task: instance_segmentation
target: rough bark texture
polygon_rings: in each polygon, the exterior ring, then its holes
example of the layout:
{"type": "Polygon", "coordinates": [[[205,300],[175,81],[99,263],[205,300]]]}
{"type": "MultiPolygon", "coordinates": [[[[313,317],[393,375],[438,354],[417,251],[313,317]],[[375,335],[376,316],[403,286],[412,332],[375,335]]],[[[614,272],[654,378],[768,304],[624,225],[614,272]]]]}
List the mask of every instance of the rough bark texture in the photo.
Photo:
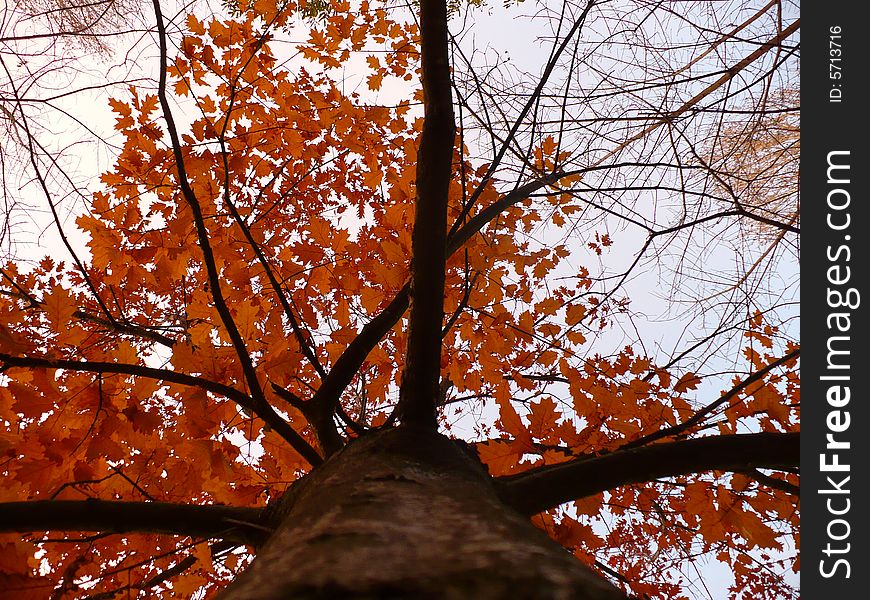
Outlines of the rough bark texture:
{"type": "Polygon", "coordinates": [[[219,597],[223,600],[280,599],[512,599],[617,600],[625,596],[583,565],[497,498],[492,482],[479,463],[454,442],[427,429],[404,427],[371,434],[358,439],[293,486],[276,507],[273,518],[281,524],[246,571],[219,597]]]}

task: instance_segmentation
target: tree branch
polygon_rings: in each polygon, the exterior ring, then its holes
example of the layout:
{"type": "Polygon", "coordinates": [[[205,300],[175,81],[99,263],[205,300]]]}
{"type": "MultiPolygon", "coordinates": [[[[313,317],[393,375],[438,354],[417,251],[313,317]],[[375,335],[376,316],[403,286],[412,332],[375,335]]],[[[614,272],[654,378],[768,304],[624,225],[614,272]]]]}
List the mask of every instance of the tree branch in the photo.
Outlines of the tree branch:
{"type": "Polygon", "coordinates": [[[72,259],[99,307],[109,321],[113,322],[114,318],[102,299],[84,264],[72,246],[64,230],[57,208],[56,203],[53,199],[44,174],[43,174],[37,157],[35,145],[41,146],[35,139],[29,127],[27,118],[23,108],[18,88],[4,61],[0,58],[0,64],[6,74],[13,92],[12,96],[20,114],[20,124],[25,134],[27,140],[26,144],[29,160],[40,189],[45,197],[54,223],[62,242],[72,259]]]}
{"type": "Polygon", "coordinates": [[[158,502],[130,502],[88,499],[84,500],[46,500],[0,503],[0,532],[71,531],[92,531],[118,533],[139,532],[210,538],[219,538],[247,544],[260,542],[264,536],[264,527],[261,522],[264,509],[251,507],[236,507],[216,505],[194,505],[158,502]]]}
{"type": "Polygon", "coordinates": [[[96,373],[112,373],[136,376],[196,387],[225,397],[232,400],[244,408],[253,409],[252,402],[249,396],[240,390],[207,379],[170,370],[154,368],[141,365],[123,363],[90,361],[82,361],[24,356],[16,356],[0,353],[0,362],[5,366],[28,368],[47,368],[96,373]]]}
{"type": "Polygon", "coordinates": [[[596,5],[596,0],[590,0],[574,23],[566,36],[553,50],[534,90],[526,102],[503,142],[502,146],[488,167],[484,175],[451,228],[451,236],[458,232],[460,224],[465,218],[493,176],[513,141],[523,121],[534,105],[538,102],[546,84],[560,57],[574,36],[579,32],[591,10],[596,5]]]}
{"type": "Polygon", "coordinates": [[[789,482],[763,473],[757,469],[753,468],[748,470],[739,472],[755,480],[759,483],[770,488],[778,489],[795,496],[800,497],[800,487],[789,482]]]}
{"type": "Polygon", "coordinates": [[[153,368],[140,365],[121,363],[90,361],[81,361],[9,355],[0,353],[0,362],[4,367],[51,368],[96,373],[115,373],[143,377],[197,387],[210,392],[226,397],[242,407],[252,411],[283,437],[289,441],[300,455],[314,465],[323,462],[321,458],[273,409],[268,412],[259,412],[257,405],[251,397],[239,390],[207,379],[170,370],[153,368]],[[292,441],[294,434],[303,442],[299,447],[295,446],[292,441]]]}
{"type": "Polygon", "coordinates": [[[749,376],[716,399],[699,410],[691,417],[682,423],[659,430],[634,440],[622,446],[619,450],[627,450],[649,444],[662,438],[675,436],[683,433],[699,423],[714,410],[734,397],[753,383],[762,380],[770,371],[795,359],[800,355],[800,348],[792,351],[749,376]]]}
{"type": "MultiPolygon", "coordinates": [[[[81,310],[77,310],[71,315],[76,319],[97,324],[109,330],[119,333],[143,338],[171,347],[175,344],[175,340],[159,333],[150,328],[132,323],[106,319],[81,310]]],[[[27,303],[27,308],[35,310],[44,310],[44,303],[38,300],[20,285],[4,270],[0,267],[0,275],[9,282],[15,291],[0,290],[0,294],[6,295],[17,298],[27,303]]]]}
{"type": "Polygon", "coordinates": [[[167,52],[166,31],[159,0],[153,0],[160,51],[160,73],[157,93],[171,142],[180,190],[192,213],[198,241],[203,257],[203,262],[206,268],[210,290],[215,308],[229,336],[241,365],[253,405],[253,412],[270,424],[290,445],[313,465],[319,464],[323,460],[306,440],[275,412],[266,399],[247,348],[223,296],[220,279],[201,207],[188,181],[180,139],[169,104],[166,92],[167,52]]]}
{"type": "Polygon", "coordinates": [[[444,315],[444,295],[446,252],[448,192],[452,174],[452,163],[455,132],[448,47],[447,7],[445,0],[420,0],[420,15],[421,77],[424,101],[424,124],[417,156],[415,217],[412,239],[411,284],[408,343],[399,401],[396,410],[403,423],[437,429],[436,409],[439,396],[441,333],[444,315]]]}
{"type": "MultiPolygon", "coordinates": [[[[265,254],[255,239],[249,227],[241,216],[231,198],[230,189],[230,172],[225,136],[235,96],[235,81],[231,89],[229,103],[221,132],[218,137],[220,145],[222,161],[224,170],[223,199],[234,220],[258,259],[293,331],[301,352],[315,369],[321,379],[325,377],[326,373],[315,352],[306,339],[280,283],[275,275],[265,254]]],[[[322,453],[328,457],[342,447],[343,441],[336,428],[332,418],[333,410],[340,407],[318,402],[310,402],[297,405],[309,422],[322,453]]],[[[278,388],[273,384],[273,388],[278,388]]]]}
{"type": "Polygon", "coordinates": [[[799,464],[800,444],[800,433],[766,433],[726,435],[665,443],[628,450],[622,450],[596,457],[585,457],[559,464],[540,467],[521,474],[496,479],[500,494],[504,501],[524,514],[531,515],[567,502],[626,485],[646,482],[663,477],[673,477],[710,470],[743,471],[748,469],[792,467],[799,464]]]}
{"type": "MultiPolygon", "coordinates": [[[[350,383],[370,352],[401,318],[409,304],[410,286],[406,283],[393,298],[384,310],[367,323],[336,361],[309,403],[327,403],[334,409],[343,391],[350,383]]],[[[520,186],[471,219],[447,241],[446,256],[451,256],[501,212],[527,198],[529,194],[555,182],[566,174],[554,173],[520,186]]]]}
{"type": "Polygon", "coordinates": [[[187,570],[197,562],[197,557],[193,555],[188,555],[174,565],[158,573],[147,580],[128,584],[124,586],[95,594],[86,597],[85,600],[110,600],[115,598],[124,591],[133,590],[141,591],[150,589],[187,570]]]}
{"type": "Polygon", "coordinates": [[[558,182],[561,178],[574,173],[554,172],[536,179],[516,188],[479,212],[470,219],[449,238],[447,244],[447,256],[451,256],[491,221],[507,209],[526,199],[532,194],[540,189],[558,182]]]}
{"type": "Polygon", "coordinates": [[[370,352],[400,319],[409,305],[410,291],[410,286],[406,283],[383,311],[366,324],[335,362],[327,376],[309,402],[329,407],[330,412],[334,412],[339,402],[341,395],[357,373],[370,352]]]}
{"type": "MultiPolygon", "coordinates": [[[[338,402],[343,391],[350,383],[370,352],[401,318],[409,304],[410,286],[405,284],[382,312],[366,324],[337,360],[310,402],[319,402],[330,403],[333,408],[338,402]]],[[[448,258],[460,249],[489,223],[505,211],[514,206],[542,188],[556,184],[561,179],[565,177],[608,168],[617,168],[621,166],[638,166],[634,163],[621,163],[607,166],[597,165],[567,172],[560,171],[547,174],[516,188],[479,212],[447,239],[446,254],[448,258]]]]}
{"type": "Polygon", "coordinates": [[[143,338],[160,344],[171,349],[176,344],[176,340],[158,332],[147,329],[143,326],[122,322],[116,320],[112,321],[93,315],[81,310],[77,310],[71,316],[82,321],[94,323],[109,330],[122,334],[143,338]]]}

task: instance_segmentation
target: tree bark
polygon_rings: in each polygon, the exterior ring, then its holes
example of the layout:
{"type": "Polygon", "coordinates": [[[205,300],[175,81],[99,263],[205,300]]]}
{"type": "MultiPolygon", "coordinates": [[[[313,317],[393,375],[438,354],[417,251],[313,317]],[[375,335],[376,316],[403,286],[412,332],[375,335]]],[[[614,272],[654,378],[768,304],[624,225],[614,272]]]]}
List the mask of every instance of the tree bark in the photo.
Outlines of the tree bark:
{"type": "Polygon", "coordinates": [[[477,459],[449,439],[426,428],[402,427],[368,434],[355,441],[292,486],[272,511],[278,529],[258,552],[253,564],[220,595],[221,600],[315,599],[514,599],[615,600],[626,596],[583,565],[524,518],[499,500],[491,479],[477,459]]]}

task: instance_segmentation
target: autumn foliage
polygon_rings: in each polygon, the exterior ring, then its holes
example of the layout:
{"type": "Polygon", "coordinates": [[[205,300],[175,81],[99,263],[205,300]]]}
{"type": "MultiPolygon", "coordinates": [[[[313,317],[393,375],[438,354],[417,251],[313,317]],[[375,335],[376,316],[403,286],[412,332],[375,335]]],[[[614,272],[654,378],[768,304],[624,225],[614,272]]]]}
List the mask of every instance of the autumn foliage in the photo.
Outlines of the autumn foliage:
{"type": "MultiPolygon", "coordinates": [[[[121,140],[114,163],[64,236],[85,236],[87,253],[57,252],[35,264],[4,263],[0,304],[0,438],[2,502],[87,499],[263,507],[349,439],[398,422],[395,409],[406,356],[417,158],[422,127],[418,27],[390,3],[331,1],[320,13],[299,22],[300,8],[293,2],[239,0],[231,18],[188,15],[173,23],[158,85],[132,86],[109,99],[121,140]],[[337,74],[351,60],[366,84],[347,90],[337,74]],[[272,39],[289,30],[297,43],[291,53],[272,39]]],[[[494,477],[512,479],[543,467],[703,437],[799,430],[799,348],[760,310],[732,318],[741,353],[724,376],[691,371],[634,343],[604,354],[594,344],[630,316],[636,299],[602,291],[595,267],[622,250],[605,227],[587,231],[581,241],[543,233],[567,231],[585,215],[585,201],[570,190],[601,165],[587,165],[555,136],[543,136],[530,148],[528,169],[515,185],[498,176],[456,136],[449,192],[439,419],[442,431],[466,439],[494,477]]],[[[639,598],[677,598],[686,595],[697,557],[714,558],[734,574],[733,594],[742,598],[792,598],[798,535],[797,470],[759,470],[749,463],[745,468],[656,475],[560,501],[532,517],[555,541],[639,598]]],[[[220,542],[159,532],[104,533],[87,530],[10,533],[0,539],[0,584],[17,598],[120,597],[129,592],[184,598],[222,588],[251,558],[242,539],[220,542]]],[[[750,148],[726,158],[744,165],[761,151],[750,148]]],[[[791,228],[797,213],[775,208],[791,228]]]]}

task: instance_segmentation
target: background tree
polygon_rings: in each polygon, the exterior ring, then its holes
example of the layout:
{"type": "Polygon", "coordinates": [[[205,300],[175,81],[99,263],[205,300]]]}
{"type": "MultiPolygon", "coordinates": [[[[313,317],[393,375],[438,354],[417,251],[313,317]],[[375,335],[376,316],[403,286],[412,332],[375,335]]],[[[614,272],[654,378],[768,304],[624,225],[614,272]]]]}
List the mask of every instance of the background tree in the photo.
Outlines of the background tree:
{"type": "Polygon", "coordinates": [[[798,204],[793,176],[796,157],[795,8],[776,2],[755,6],[733,3],[568,2],[539,6],[534,20],[552,26],[535,76],[476,43],[473,8],[430,0],[408,7],[371,1],[303,4],[267,1],[228,4],[226,14],[204,16],[196,6],[170,14],[154,2],[154,26],[142,35],[102,22],[117,44],[134,39],[122,78],[105,78],[119,140],[96,138],[114,158],[95,191],[80,182],[48,135],[49,85],[73,73],[85,45],[48,71],[27,68],[26,54],[34,39],[65,43],[58,33],[5,35],[3,106],[28,192],[39,193],[61,252],[34,262],[21,256],[4,264],[0,343],[0,448],[4,481],[0,530],[25,534],[3,541],[0,586],[18,597],[204,596],[230,584],[224,597],[620,597],[606,579],[637,597],[704,596],[697,566],[710,556],[732,570],[734,597],[796,597],[786,572],[797,569],[798,346],[792,339],[798,204]],[[656,311],[648,274],[673,308],[665,337],[646,321],[656,311]]]}

